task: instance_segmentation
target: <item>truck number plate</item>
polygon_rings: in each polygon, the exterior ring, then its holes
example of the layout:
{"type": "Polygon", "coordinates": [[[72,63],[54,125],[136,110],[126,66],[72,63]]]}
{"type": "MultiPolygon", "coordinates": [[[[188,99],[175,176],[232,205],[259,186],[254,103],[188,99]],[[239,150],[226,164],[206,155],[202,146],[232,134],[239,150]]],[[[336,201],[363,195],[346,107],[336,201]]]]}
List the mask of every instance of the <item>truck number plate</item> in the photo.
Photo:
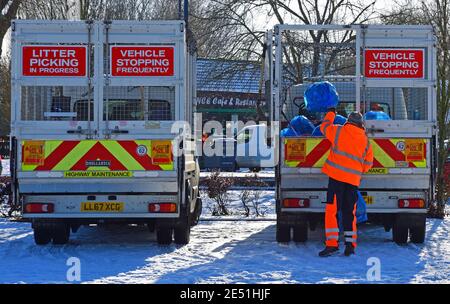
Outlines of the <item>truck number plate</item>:
{"type": "Polygon", "coordinates": [[[374,202],[373,197],[371,196],[363,196],[364,199],[367,205],[372,205],[374,202]]]}
{"type": "Polygon", "coordinates": [[[117,212],[123,212],[124,208],[124,203],[120,202],[82,202],[81,205],[81,212],[108,212],[112,213],[117,212]]]}

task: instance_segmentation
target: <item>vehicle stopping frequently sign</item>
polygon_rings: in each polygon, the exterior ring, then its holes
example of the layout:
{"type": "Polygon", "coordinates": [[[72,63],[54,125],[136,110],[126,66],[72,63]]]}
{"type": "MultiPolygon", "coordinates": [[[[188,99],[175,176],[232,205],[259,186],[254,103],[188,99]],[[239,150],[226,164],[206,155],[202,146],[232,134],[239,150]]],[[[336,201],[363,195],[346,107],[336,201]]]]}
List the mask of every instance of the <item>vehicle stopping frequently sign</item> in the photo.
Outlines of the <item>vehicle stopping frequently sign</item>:
{"type": "Polygon", "coordinates": [[[425,58],[423,49],[367,49],[365,52],[365,77],[370,78],[424,78],[425,68],[424,60],[425,58]]]}
{"type": "Polygon", "coordinates": [[[27,45],[22,47],[22,76],[66,76],[85,77],[87,72],[87,48],[84,46],[57,46],[27,45]]]}
{"type": "Polygon", "coordinates": [[[170,46],[111,46],[111,76],[174,76],[174,47],[170,46]]]}

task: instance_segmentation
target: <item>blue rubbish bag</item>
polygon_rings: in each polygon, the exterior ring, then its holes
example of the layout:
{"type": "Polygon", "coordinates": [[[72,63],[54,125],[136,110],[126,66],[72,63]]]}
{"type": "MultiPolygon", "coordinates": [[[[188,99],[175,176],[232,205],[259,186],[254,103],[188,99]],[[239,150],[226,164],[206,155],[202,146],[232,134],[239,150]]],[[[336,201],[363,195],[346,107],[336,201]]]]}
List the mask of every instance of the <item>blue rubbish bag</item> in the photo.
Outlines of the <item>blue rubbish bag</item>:
{"type": "Polygon", "coordinates": [[[312,136],[315,137],[320,137],[324,136],[321,131],[320,129],[320,125],[316,127],[315,128],[312,133],[312,136]]]}
{"type": "MultiPolygon", "coordinates": [[[[360,192],[361,191],[357,191],[358,199],[356,206],[356,213],[355,215],[357,220],[357,224],[363,223],[367,221],[368,219],[366,209],[366,203],[360,192]]],[[[339,227],[341,231],[343,231],[343,227],[341,211],[338,212],[339,227]]]]}
{"type": "Polygon", "coordinates": [[[339,102],[339,97],[335,87],[328,81],[322,82],[317,82],[310,85],[307,89],[304,94],[304,100],[306,108],[309,112],[326,112],[328,108],[337,106],[339,102]]]}
{"type": "Polygon", "coordinates": [[[283,129],[280,133],[281,136],[284,137],[292,137],[299,136],[299,134],[298,134],[290,127],[283,129]]]}
{"type": "MultiPolygon", "coordinates": [[[[347,120],[344,116],[340,115],[336,115],[335,119],[334,120],[333,124],[340,125],[344,125],[347,121],[347,120]]],[[[312,133],[312,136],[315,137],[319,137],[324,136],[321,131],[320,129],[320,125],[316,127],[315,128],[312,133]]]]}
{"type": "Polygon", "coordinates": [[[358,192],[357,190],[358,198],[356,210],[356,213],[357,223],[362,223],[367,221],[368,219],[366,209],[366,203],[359,190],[358,192]]]}
{"type": "Polygon", "coordinates": [[[343,125],[347,122],[347,118],[344,117],[344,116],[337,114],[339,115],[336,115],[333,123],[337,125],[343,125]]]}
{"type": "Polygon", "coordinates": [[[390,116],[386,113],[382,111],[368,111],[364,116],[364,120],[391,120],[390,116]]]}
{"type": "Polygon", "coordinates": [[[314,126],[310,120],[306,117],[302,115],[298,115],[293,118],[290,123],[290,127],[299,135],[311,135],[314,129],[314,126]]]}

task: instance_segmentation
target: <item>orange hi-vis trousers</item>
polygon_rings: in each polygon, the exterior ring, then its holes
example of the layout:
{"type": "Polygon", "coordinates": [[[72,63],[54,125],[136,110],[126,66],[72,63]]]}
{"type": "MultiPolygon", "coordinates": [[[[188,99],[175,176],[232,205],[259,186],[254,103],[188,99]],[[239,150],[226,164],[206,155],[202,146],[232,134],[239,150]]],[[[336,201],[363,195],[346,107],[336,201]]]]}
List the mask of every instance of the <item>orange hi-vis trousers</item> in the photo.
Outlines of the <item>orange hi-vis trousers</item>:
{"type": "Polygon", "coordinates": [[[356,203],[358,198],[357,193],[357,187],[353,185],[330,178],[329,181],[326,206],[325,211],[325,226],[326,246],[333,247],[339,247],[339,234],[338,215],[338,211],[341,211],[343,226],[344,230],[345,244],[350,243],[356,248],[357,243],[356,210],[356,203]]]}

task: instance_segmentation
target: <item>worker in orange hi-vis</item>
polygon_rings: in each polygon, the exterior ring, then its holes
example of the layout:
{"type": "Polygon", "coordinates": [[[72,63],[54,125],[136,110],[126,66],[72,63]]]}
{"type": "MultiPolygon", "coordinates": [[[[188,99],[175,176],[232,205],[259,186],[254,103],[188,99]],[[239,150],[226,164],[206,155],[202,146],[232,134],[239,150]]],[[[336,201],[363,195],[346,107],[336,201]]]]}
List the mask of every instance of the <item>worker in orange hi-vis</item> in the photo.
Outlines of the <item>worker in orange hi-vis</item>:
{"type": "Polygon", "coordinates": [[[373,166],[373,151],[365,131],[362,115],[358,112],[351,113],[348,117],[347,123],[342,126],[333,124],[336,115],[335,108],[329,108],[327,113],[319,129],[331,143],[331,148],[330,153],[322,170],[329,177],[329,181],[325,213],[325,224],[326,248],[318,254],[322,257],[333,255],[339,251],[339,229],[337,215],[341,210],[345,241],[345,257],[355,253],[354,249],[357,242],[356,215],[356,204],[358,197],[357,193],[360,183],[362,174],[368,171],[373,166]]]}

